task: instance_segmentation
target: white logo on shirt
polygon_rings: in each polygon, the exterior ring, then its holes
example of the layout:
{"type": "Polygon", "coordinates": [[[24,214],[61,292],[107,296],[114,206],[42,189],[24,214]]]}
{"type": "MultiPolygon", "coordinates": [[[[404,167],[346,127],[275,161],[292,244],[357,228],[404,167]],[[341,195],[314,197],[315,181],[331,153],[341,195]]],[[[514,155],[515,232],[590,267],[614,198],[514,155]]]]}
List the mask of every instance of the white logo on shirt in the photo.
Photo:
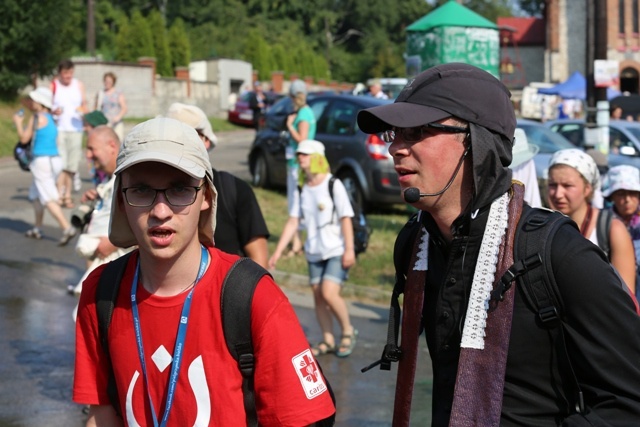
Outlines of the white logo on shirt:
{"type": "Polygon", "coordinates": [[[327,387],[323,377],[320,372],[317,364],[312,355],[310,350],[307,349],[291,359],[295,371],[299,378],[307,398],[312,399],[320,395],[326,391],[327,387]]]}

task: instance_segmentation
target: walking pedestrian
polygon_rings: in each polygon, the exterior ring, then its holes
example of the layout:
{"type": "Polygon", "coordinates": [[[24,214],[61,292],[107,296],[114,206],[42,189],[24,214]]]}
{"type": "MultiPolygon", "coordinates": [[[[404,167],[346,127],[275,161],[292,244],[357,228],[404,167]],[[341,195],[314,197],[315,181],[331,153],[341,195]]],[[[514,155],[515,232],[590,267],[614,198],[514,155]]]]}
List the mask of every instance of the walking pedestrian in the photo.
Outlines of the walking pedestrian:
{"type": "Polygon", "coordinates": [[[452,63],[431,67],[410,80],[393,103],[360,111],[357,124],[365,133],[382,134],[391,143],[390,150],[405,200],[420,211],[399,236],[394,255],[398,279],[404,287],[401,352],[393,426],[408,426],[408,411],[420,332],[424,330],[433,369],[432,426],[535,426],[580,425],[635,425],[640,417],[640,366],[636,359],[640,351],[640,317],[623,283],[597,247],[586,240],[571,222],[564,220],[544,249],[541,268],[555,279],[563,304],[549,330],[524,291],[522,276],[515,283],[505,275],[506,286],[500,279],[513,262],[516,235],[524,237],[535,235],[536,229],[517,222],[527,212],[563,219],[557,214],[523,206],[522,186],[511,181],[512,151],[516,120],[508,89],[491,74],[468,64],[452,63]]]}
{"type": "Polygon", "coordinates": [[[351,324],[347,306],[340,294],[342,284],[346,279],[348,270],[356,263],[352,225],[353,211],[347,192],[341,181],[335,180],[331,191],[331,175],[323,143],[313,140],[304,140],[297,146],[296,155],[300,166],[303,185],[294,193],[292,208],[274,253],[269,262],[269,267],[274,268],[286,247],[297,232],[303,218],[303,225],[307,232],[307,236],[304,249],[308,264],[310,285],[313,290],[316,316],[322,332],[323,340],[312,349],[315,356],[334,353],[339,357],[347,357],[352,353],[356,343],[358,332],[351,324]],[[342,332],[340,341],[336,342],[333,331],[333,316],[338,321],[342,332]]]}
{"type": "Polygon", "coordinates": [[[66,218],[58,202],[59,196],[55,181],[61,172],[63,164],[58,152],[57,141],[58,132],[51,112],[52,106],[52,93],[47,87],[39,87],[29,93],[31,115],[27,124],[23,126],[24,116],[16,113],[13,117],[20,143],[26,144],[31,141],[33,158],[29,166],[33,179],[29,192],[29,199],[33,204],[35,216],[34,226],[25,233],[28,238],[42,239],[42,227],[46,208],[58,223],[63,234],[58,242],[59,246],[64,246],[75,236],[76,232],[66,218]]]}
{"type": "Polygon", "coordinates": [[[71,195],[74,189],[80,190],[80,181],[78,171],[82,153],[83,124],[82,115],[87,112],[84,83],[74,77],[75,65],[71,60],[65,59],[58,64],[58,77],[51,82],[51,90],[53,94],[53,112],[57,119],[60,154],[63,162],[63,169],[57,180],[57,185],[60,196],[60,203],[62,207],[70,208],[75,207],[71,195]]]}
{"type": "Polygon", "coordinates": [[[603,195],[608,201],[613,203],[612,209],[615,214],[625,225],[631,236],[636,260],[636,298],[640,297],[638,282],[640,271],[640,170],[634,166],[626,165],[619,165],[609,169],[603,181],[603,195]]]}
{"type": "Polygon", "coordinates": [[[113,128],[120,140],[124,139],[124,124],[122,120],[128,111],[127,108],[126,98],[123,92],[115,87],[117,79],[116,75],[112,72],[106,72],[103,77],[103,81],[104,87],[96,93],[95,109],[100,111],[107,117],[109,126],[113,128]]]}
{"type": "Polygon", "coordinates": [[[605,251],[610,261],[634,295],[636,290],[635,258],[631,238],[622,221],[616,218],[611,218],[611,212],[602,210],[595,207],[591,203],[596,189],[600,188],[600,176],[598,168],[593,158],[581,150],[577,149],[567,149],[556,151],[550,160],[549,167],[548,191],[551,208],[571,217],[579,227],[582,235],[605,251]]]}
{"type": "MultiPolygon", "coordinates": [[[[306,140],[314,140],[316,132],[316,119],[312,109],[307,103],[307,90],[305,82],[301,80],[295,80],[291,83],[289,94],[292,100],[294,109],[294,113],[289,115],[286,122],[287,129],[290,135],[288,144],[285,153],[287,164],[287,194],[288,210],[291,211],[293,203],[293,197],[298,188],[299,170],[299,164],[295,153],[300,142],[306,140]]],[[[296,255],[302,253],[302,243],[299,233],[295,233],[292,240],[291,255],[296,255]]]]}
{"type": "MultiPolygon", "coordinates": [[[[118,247],[138,246],[129,259],[121,281],[107,336],[109,358],[101,344],[96,311],[96,290],[104,265],[93,271],[84,283],[78,311],[73,399],[78,403],[90,404],[88,426],[141,425],[198,425],[234,426],[246,424],[243,396],[243,375],[226,344],[221,321],[221,287],[226,273],[239,258],[214,248],[214,235],[217,199],[209,156],[199,136],[193,128],[174,119],[158,118],[138,124],[126,137],[118,154],[109,238],[118,247]],[[112,372],[123,417],[118,416],[108,396],[106,384],[112,372]]],[[[269,275],[258,281],[251,304],[251,333],[255,359],[253,385],[258,424],[266,426],[310,425],[333,414],[335,410],[323,376],[319,373],[293,308],[269,275]],[[297,364],[303,355],[306,366],[297,364]]]]}

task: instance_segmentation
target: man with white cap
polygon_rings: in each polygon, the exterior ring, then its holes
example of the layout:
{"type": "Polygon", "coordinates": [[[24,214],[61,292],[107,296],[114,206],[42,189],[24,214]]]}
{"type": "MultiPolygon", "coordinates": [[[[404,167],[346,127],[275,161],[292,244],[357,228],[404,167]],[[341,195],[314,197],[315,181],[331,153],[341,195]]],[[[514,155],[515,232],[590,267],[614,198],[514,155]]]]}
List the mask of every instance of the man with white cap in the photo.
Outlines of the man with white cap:
{"type": "MultiPolygon", "coordinates": [[[[114,245],[124,247],[137,245],[123,273],[107,337],[109,357],[101,346],[96,317],[96,290],[104,265],[93,271],[84,284],[78,313],[73,401],[90,405],[88,426],[180,425],[217,426],[244,425],[243,377],[225,343],[221,321],[221,286],[225,276],[238,257],[215,249],[213,241],[217,195],[213,183],[212,169],[205,147],[193,128],[173,119],[156,118],[135,126],[125,139],[117,159],[115,188],[109,236],[114,245]],[[111,371],[115,380],[118,406],[122,409],[122,420],[118,416],[107,394],[107,382],[111,371]]],[[[313,361],[304,333],[287,298],[269,276],[263,276],[256,287],[251,308],[251,332],[256,362],[254,376],[255,404],[260,425],[308,425],[334,414],[335,409],[321,375],[313,376],[320,386],[312,398],[307,395],[297,356],[304,354],[308,361],[313,361]]]]}
{"type": "Polygon", "coordinates": [[[467,64],[451,63],[431,67],[410,80],[393,103],[360,111],[357,124],[365,133],[380,134],[391,144],[389,148],[406,202],[420,211],[400,234],[393,253],[398,285],[403,285],[402,342],[391,354],[386,349],[380,362],[383,369],[399,359],[394,426],[407,426],[420,335],[424,330],[433,368],[432,426],[517,426],[596,425],[636,425],[640,417],[640,339],[640,320],[631,297],[599,248],[584,239],[572,222],[559,214],[525,206],[522,185],[512,180],[511,164],[516,119],[508,88],[488,72],[467,64]],[[546,243],[535,239],[537,231],[553,218],[557,227],[546,243]],[[550,294],[551,278],[563,304],[541,305],[540,300],[550,294]],[[531,236],[534,254],[518,260],[523,244],[531,236]],[[519,219],[546,219],[545,223],[519,219]],[[537,276],[539,286],[529,284],[537,276]]]}
{"type": "MultiPolygon", "coordinates": [[[[229,253],[250,257],[253,261],[266,268],[268,259],[268,242],[269,232],[254,192],[249,184],[227,172],[213,169],[214,187],[218,194],[218,207],[216,217],[217,226],[214,237],[217,248],[229,253]]],[[[207,150],[211,150],[215,147],[217,139],[212,130],[211,125],[205,113],[197,106],[179,103],[174,103],[168,108],[167,117],[178,120],[194,128],[202,140],[207,150]]]]}

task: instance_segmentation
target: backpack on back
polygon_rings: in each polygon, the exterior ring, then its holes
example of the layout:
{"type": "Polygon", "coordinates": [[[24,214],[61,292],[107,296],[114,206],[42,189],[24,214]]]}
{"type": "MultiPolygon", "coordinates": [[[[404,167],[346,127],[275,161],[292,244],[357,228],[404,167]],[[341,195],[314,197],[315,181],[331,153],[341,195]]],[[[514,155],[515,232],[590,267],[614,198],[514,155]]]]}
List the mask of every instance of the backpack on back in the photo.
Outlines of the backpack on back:
{"type": "MultiPolygon", "coordinates": [[[[356,256],[366,251],[372,229],[369,225],[362,208],[359,204],[352,199],[351,195],[347,192],[354,214],[352,218],[352,224],[354,240],[354,249],[356,256]]],[[[336,212],[335,201],[333,193],[334,183],[338,178],[334,176],[331,176],[328,186],[331,199],[333,203],[333,211],[336,212]]],[[[301,187],[298,185],[298,192],[301,196],[301,187]]]]}
{"type": "MultiPolygon", "coordinates": [[[[361,206],[352,199],[351,195],[347,192],[354,214],[352,218],[352,222],[354,241],[354,246],[355,254],[357,255],[366,251],[372,230],[368,223],[361,206]]],[[[333,191],[334,184],[337,179],[335,176],[331,176],[329,183],[329,190],[330,196],[334,204],[334,213],[335,211],[335,205],[333,191]]]]}
{"type": "MultiPolygon", "coordinates": [[[[563,305],[553,273],[551,261],[551,244],[557,231],[566,224],[578,228],[572,220],[563,214],[545,209],[534,209],[525,204],[515,237],[514,248],[514,263],[499,281],[498,285],[490,297],[500,299],[516,279],[526,298],[537,313],[544,326],[551,331],[562,331],[562,327],[555,329],[561,322],[563,309],[563,305]]],[[[401,310],[398,300],[400,295],[404,293],[405,274],[410,261],[412,244],[422,226],[418,214],[414,214],[400,232],[394,246],[394,263],[396,271],[396,278],[390,307],[387,340],[381,359],[364,368],[363,373],[379,364],[382,370],[389,370],[392,362],[396,362],[401,358],[402,352],[398,345],[398,337],[401,315],[401,310]]],[[[564,345],[564,335],[559,332],[562,345],[564,345]]],[[[568,361],[568,353],[564,355],[568,361]]],[[[556,332],[551,339],[555,339],[556,332]]]]}
{"type": "MultiPolygon", "coordinates": [[[[251,308],[254,291],[259,281],[266,275],[271,275],[268,271],[248,258],[241,257],[229,269],[222,285],[220,301],[223,332],[229,352],[238,363],[238,368],[243,376],[242,389],[247,426],[251,427],[258,426],[253,377],[255,365],[251,332],[251,308]]],[[[121,280],[132,252],[130,252],[106,265],[99,279],[96,294],[96,307],[100,342],[110,364],[111,363],[108,339],[108,332],[121,280]]],[[[107,390],[110,400],[117,413],[121,415],[114,372],[110,368],[107,390]]],[[[316,426],[325,427],[333,426],[335,422],[335,413],[329,418],[316,422],[316,426]]],[[[323,376],[333,402],[336,403],[333,391],[326,377],[323,376]]],[[[322,369],[317,361],[316,362],[322,374],[322,369]]]]}

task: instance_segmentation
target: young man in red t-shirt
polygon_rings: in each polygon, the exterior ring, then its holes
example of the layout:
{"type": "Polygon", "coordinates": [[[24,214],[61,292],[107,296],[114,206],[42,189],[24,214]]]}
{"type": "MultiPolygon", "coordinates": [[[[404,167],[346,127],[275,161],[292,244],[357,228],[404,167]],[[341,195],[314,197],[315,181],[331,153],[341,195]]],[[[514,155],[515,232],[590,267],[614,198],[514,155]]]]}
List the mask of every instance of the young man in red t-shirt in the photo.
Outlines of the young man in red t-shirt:
{"type": "MultiPolygon", "coordinates": [[[[213,247],[217,195],[212,182],[212,169],[204,146],[194,129],[174,119],[156,118],[138,125],[126,137],[118,157],[109,237],[113,244],[124,247],[135,245],[139,248],[130,259],[121,283],[109,330],[110,365],[99,341],[96,311],[96,287],[104,267],[99,267],[85,281],[79,307],[76,336],[76,359],[73,398],[78,403],[90,405],[89,426],[183,425],[206,426],[245,425],[241,374],[226,345],[220,315],[220,292],[225,275],[238,256],[223,253],[213,247]],[[108,397],[106,384],[113,365],[122,417],[118,416],[108,397]]],[[[319,371],[295,314],[287,299],[270,277],[265,275],[259,282],[252,302],[251,329],[256,361],[254,383],[258,421],[262,426],[305,426],[331,416],[335,411],[325,380],[319,371]]]]}

